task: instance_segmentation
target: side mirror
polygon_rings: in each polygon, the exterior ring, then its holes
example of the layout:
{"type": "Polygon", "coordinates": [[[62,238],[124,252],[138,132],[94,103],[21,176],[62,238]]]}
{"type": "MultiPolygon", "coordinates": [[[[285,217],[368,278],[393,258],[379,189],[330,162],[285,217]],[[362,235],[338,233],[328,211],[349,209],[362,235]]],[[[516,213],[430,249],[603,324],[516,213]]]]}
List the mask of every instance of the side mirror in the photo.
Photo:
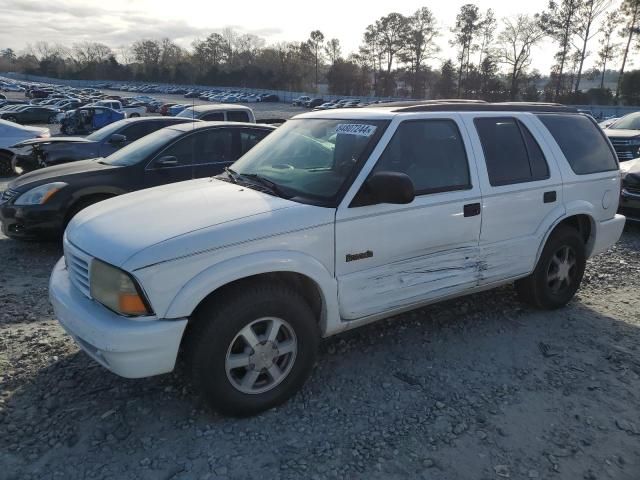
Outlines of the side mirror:
{"type": "Polygon", "coordinates": [[[178,159],[174,156],[163,156],[156,160],[155,165],[158,168],[166,168],[176,166],[179,164],[178,159]]]}
{"type": "Polygon", "coordinates": [[[372,174],[366,181],[361,190],[355,198],[352,206],[360,206],[384,203],[391,204],[409,204],[415,199],[415,189],[412,181],[408,175],[399,172],[383,171],[372,174]]]}
{"type": "Polygon", "coordinates": [[[119,134],[113,134],[109,139],[109,143],[114,144],[121,144],[125,143],[127,139],[125,135],[119,134]]]}

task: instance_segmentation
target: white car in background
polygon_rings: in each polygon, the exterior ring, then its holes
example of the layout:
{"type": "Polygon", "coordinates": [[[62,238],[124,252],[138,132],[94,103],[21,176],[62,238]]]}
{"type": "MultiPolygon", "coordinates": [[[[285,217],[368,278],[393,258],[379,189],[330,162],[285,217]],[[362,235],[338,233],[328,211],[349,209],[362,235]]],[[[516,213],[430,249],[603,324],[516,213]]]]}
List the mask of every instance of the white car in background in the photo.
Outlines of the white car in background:
{"type": "Polygon", "coordinates": [[[0,119],[0,178],[14,174],[10,163],[15,153],[9,147],[25,140],[36,138],[46,138],[50,137],[50,131],[48,128],[25,126],[4,120],[0,119]]]}

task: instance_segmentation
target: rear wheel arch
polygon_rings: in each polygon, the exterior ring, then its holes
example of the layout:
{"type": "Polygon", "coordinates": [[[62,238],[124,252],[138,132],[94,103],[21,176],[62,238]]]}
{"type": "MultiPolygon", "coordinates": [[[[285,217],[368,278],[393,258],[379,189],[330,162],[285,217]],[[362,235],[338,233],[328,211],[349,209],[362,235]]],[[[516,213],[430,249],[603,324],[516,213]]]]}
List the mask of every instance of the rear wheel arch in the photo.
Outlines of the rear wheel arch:
{"type": "Polygon", "coordinates": [[[581,237],[584,241],[587,258],[589,257],[594,245],[596,228],[595,221],[589,213],[574,213],[574,214],[558,219],[549,229],[539,247],[536,259],[536,264],[539,259],[542,251],[555,231],[564,226],[572,228],[579,232],[581,237]]]}

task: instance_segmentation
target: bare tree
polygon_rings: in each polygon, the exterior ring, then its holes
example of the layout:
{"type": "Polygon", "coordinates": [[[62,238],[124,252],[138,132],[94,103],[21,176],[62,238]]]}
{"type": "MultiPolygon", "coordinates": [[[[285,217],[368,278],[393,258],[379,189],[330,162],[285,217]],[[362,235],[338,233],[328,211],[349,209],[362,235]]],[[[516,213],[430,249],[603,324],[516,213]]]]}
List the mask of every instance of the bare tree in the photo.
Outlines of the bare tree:
{"type": "Polygon", "coordinates": [[[342,51],[339,39],[333,38],[326,43],[325,48],[325,53],[333,65],[341,56],[342,51]]]}
{"type": "Polygon", "coordinates": [[[548,9],[539,16],[539,25],[545,33],[557,42],[559,46],[559,50],[556,54],[557,65],[556,78],[555,97],[557,98],[564,87],[564,70],[570,54],[571,46],[571,40],[576,28],[577,15],[581,0],[549,0],[548,9]]]}
{"type": "Polygon", "coordinates": [[[621,33],[621,34],[627,38],[626,44],[624,49],[623,58],[620,70],[616,92],[616,99],[618,99],[626,65],[633,38],[640,32],[640,0],[624,0],[621,9],[621,13],[626,24],[621,33]]]}
{"type": "Polygon", "coordinates": [[[598,34],[598,30],[594,28],[594,23],[610,6],[612,0],[583,0],[577,12],[576,27],[576,35],[581,41],[581,45],[577,46],[580,53],[580,59],[577,71],[575,85],[575,93],[578,93],[585,59],[588,55],[587,47],[589,42],[594,36],[598,34]]]}
{"type": "Polygon", "coordinates": [[[526,15],[519,15],[513,19],[507,18],[503,20],[503,29],[499,35],[500,55],[500,62],[509,66],[510,71],[509,75],[510,79],[510,96],[512,100],[515,99],[518,92],[519,81],[531,62],[531,49],[535,45],[544,37],[544,33],[535,19],[526,15]]]}
{"type": "Polygon", "coordinates": [[[598,51],[599,63],[601,74],[600,89],[604,89],[604,82],[607,65],[607,63],[615,58],[619,45],[614,42],[613,38],[617,30],[620,20],[618,11],[612,11],[607,14],[599,30],[602,35],[600,42],[600,50],[598,51]]]}
{"type": "Polygon", "coordinates": [[[479,56],[478,65],[482,65],[484,57],[491,57],[493,45],[495,38],[495,34],[497,27],[497,23],[493,9],[488,9],[484,16],[480,30],[481,42],[479,46],[479,56]]]}
{"type": "Polygon", "coordinates": [[[321,48],[325,38],[323,33],[319,30],[311,31],[310,37],[308,43],[312,51],[314,56],[315,66],[315,84],[317,88],[318,82],[318,74],[319,64],[322,58],[322,53],[321,48]]]}

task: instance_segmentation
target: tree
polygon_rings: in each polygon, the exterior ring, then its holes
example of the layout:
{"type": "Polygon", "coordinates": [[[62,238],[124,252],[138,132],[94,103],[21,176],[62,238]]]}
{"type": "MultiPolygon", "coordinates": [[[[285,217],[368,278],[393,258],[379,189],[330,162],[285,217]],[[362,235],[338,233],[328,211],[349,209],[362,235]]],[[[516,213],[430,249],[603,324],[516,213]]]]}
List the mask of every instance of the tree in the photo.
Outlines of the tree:
{"type": "Polygon", "coordinates": [[[380,60],[384,57],[386,60],[386,71],[384,77],[385,81],[384,86],[384,95],[389,96],[393,94],[395,82],[391,70],[397,55],[404,47],[403,39],[407,37],[408,23],[408,19],[401,14],[393,12],[377,20],[372,30],[374,30],[378,44],[380,60]]]}
{"type": "Polygon", "coordinates": [[[322,57],[322,53],[321,48],[324,41],[324,34],[320,30],[316,30],[311,32],[310,37],[308,43],[313,53],[315,62],[315,84],[317,88],[318,82],[318,71],[319,63],[322,57]]]}
{"type": "Polygon", "coordinates": [[[619,24],[620,19],[618,11],[612,11],[607,14],[599,30],[602,35],[600,42],[600,48],[598,52],[599,64],[601,71],[600,89],[604,89],[604,82],[607,65],[607,63],[615,58],[619,45],[613,42],[613,37],[619,24]]]}
{"type": "Polygon", "coordinates": [[[0,51],[0,57],[11,62],[15,61],[17,57],[14,50],[10,48],[7,48],[0,51]]]}
{"type": "Polygon", "coordinates": [[[436,21],[431,11],[426,7],[422,7],[409,17],[407,28],[403,31],[404,37],[402,41],[404,45],[404,49],[400,52],[400,57],[404,62],[409,64],[413,80],[412,90],[414,97],[420,97],[424,95],[424,84],[421,74],[421,70],[425,61],[433,56],[439,50],[434,40],[438,33],[436,27],[436,21]]]}
{"type": "Polygon", "coordinates": [[[480,32],[481,42],[479,47],[480,57],[479,55],[478,65],[482,65],[484,57],[492,56],[492,48],[495,37],[495,33],[497,28],[497,22],[494,13],[492,9],[488,9],[481,24],[480,32]]]}
{"type": "Polygon", "coordinates": [[[628,57],[633,38],[640,32],[640,0],[624,0],[621,7],[621,14],[625,22],[625,26],[620,34],[627,38],[626,44],[624,50],[622,62],[615,96],[617,101],[619,97],[621,86],[628,57]]]}
{"type": "Polygon", "coordinates": [[[587,50],[588,42],[599,32],[594,27],[594,23],[610,6],[611,0],[583,0],[579,6],[576,17],[576,34],[582,43],[579,47],[580,56],[579,65],[577,71],[575,86],[575,93],[578,94],[585,59],[588,54],[587,50]]]}
{"type": "Polygon", "coordinates": [[[325,48],[325,52],[332,64],[335,64],[337,60],[341,58],[341,47],[339,39],[333,38],[326,43],[325,48]]]}
{"type": "Polygon", "coordinates": [[[558,43],[559,47],[559,51],[555,55],[557,63],[556,70],[554,74],[556,82],[555,91],[556,99],[564,88],[564,71],[570,52],[572,36],[576,28],[577,14],[581,0],[559,0],[560,4],[554,0],[550,0],[548,6],[548,10],[544,12],[538,17],[539,21],[539,25],[545,33],[558,43]]]}
{"type": "Polygon", "coordinates": [[[509,66],[510,70],[510,96],[513,101],[518,93],[518,89],[519,81],[525,71],[531,63],[531,48],[543,38],[544,33],[536,20],[526,15],[519,15],[514,19],[507,18],[503,20],[504,27],[499,36],[501,62],[509,66]]]}
{"type": "Polygon", "coordinates": [[[434,88],[434,97],[443,99],[453,98],[456,88],[456,77],[455,68],[453,62],[449,59],[444,62],[441,68],[440,78],[436,82],[434,88]]]}
{"type": "Polygon", "coordinates": [[[640,105],[640,70],[634,70],[624,74],[624,76],[621,82],[621,93],[626,104],[633,105],[640,105]]]}
{"type": "Polygon", "coordinates": [[[474,42],[476,36],[482,27],[483,21],[477,6],[472,4],[464,4],[461,8],[456,18],[456,22],[455,27],[451,29],[454,37],[450,44],[459,47],[458,88],[458,97],[460,97],[463,84],[463,73],[468,76],[470,64],[470,56],[473,51],[477,50],[478,46],[474,42]]]}

